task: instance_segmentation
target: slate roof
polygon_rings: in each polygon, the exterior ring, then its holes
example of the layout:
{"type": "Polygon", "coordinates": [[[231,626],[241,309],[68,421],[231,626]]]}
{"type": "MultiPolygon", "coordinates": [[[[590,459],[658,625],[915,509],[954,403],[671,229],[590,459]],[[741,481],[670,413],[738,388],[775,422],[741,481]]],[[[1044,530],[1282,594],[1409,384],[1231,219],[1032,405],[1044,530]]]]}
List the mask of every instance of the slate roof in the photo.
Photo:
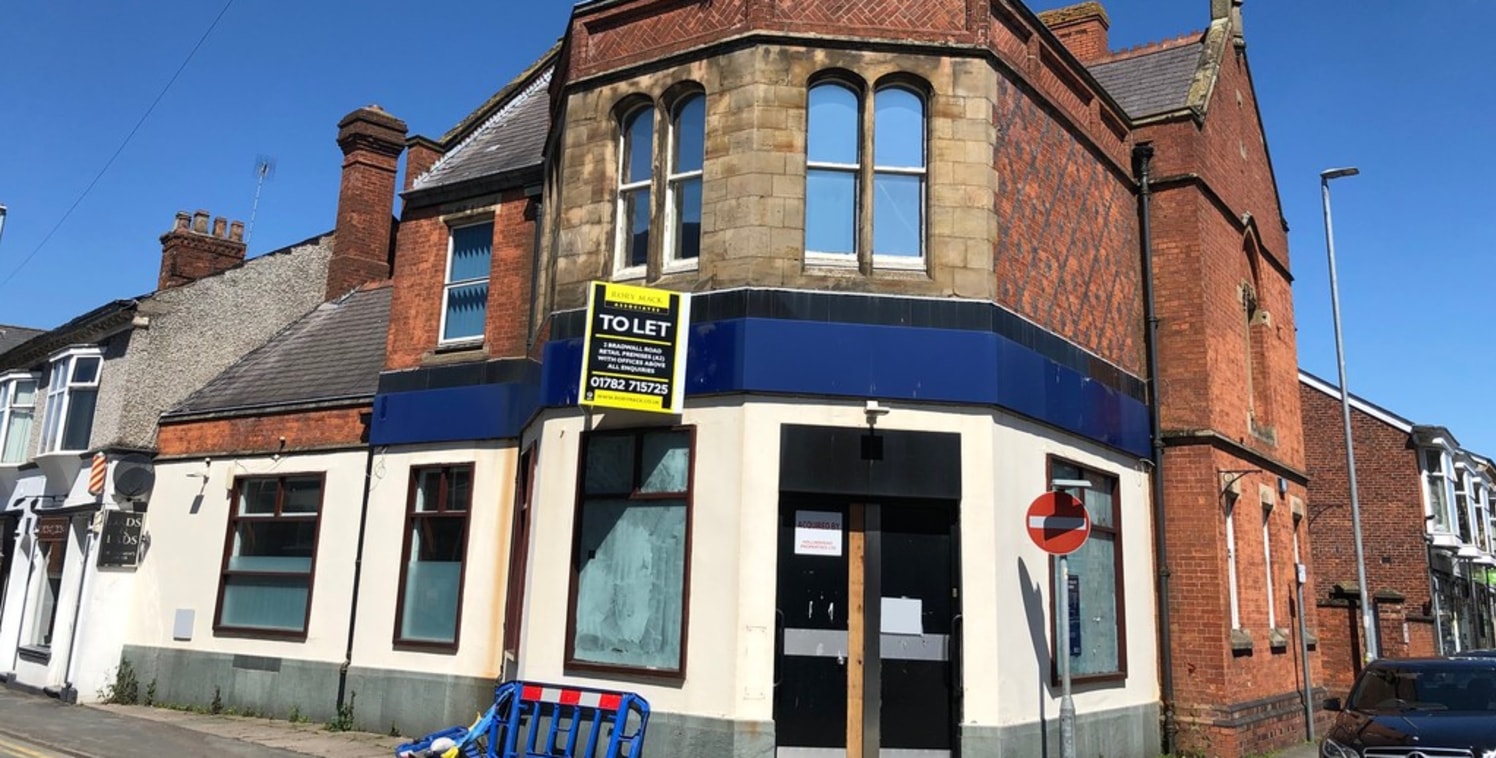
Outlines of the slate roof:
{"type": "Polygon", "coordinates": [[[1166,48],[1162,50],[1090,66],[1088,70],[1099,83],[1105,88],[1133,120],[1184,108],[1187,104],[1188,94],[1200,64],[1202,44],[1187,44],[1166,48]]]}
{"type": "Polygon", "coordinates": [[[40,330],[6,325],[0,325],[0,354],[1,354],[33,337],[42,334],[44,330],[40,330]]]}
{"type": "Polygon", "coordinates": [[[375,289],[357,290],[337,300],[323,304],[283,330],[264,345],[243,357],[164,416],[185,416],[373,397],[385,359],[391,288],[384,286],[375,289]]]}
{"type": "Polygon", "coordinates": [[[524,88],[444,156],[426,173],[413,184],[412,190],[423,190],[540,165],[549,127],[550,105],[548,89],[554,69],[553,65],[544,67],[524,88]]]}

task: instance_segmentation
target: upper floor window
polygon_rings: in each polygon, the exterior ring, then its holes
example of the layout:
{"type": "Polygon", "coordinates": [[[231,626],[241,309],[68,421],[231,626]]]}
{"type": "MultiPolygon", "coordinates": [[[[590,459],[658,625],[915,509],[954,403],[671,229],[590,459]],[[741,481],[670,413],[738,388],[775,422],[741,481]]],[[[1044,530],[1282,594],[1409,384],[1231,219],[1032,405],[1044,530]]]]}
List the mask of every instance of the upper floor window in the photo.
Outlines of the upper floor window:
{"type": "Polygon", "coordinates": [[[494,224],[489,222],[452,227],[449,239],[449,252],[443,296],[443,312],[440,341],[444,343],[481,340],[485,329],[494,224]]]}
{"type": "Polygon", "coordinates": [[[51,361],[45,400],[43,430],[40,451],[46,453],[57,451],[79,451],[88,449],[96,403],[102,363],[101,351],[96,348],[80,348],[66,351],[51,361]]]}
{"type": "Polygon", "coordinates": [[[646,267],[650,242],[652,165],[653,161],[653,109],[647,106],[640,106],[629,112],[622,121],[618,197],[618,245],[614,274],[643,276],[646,267]]]}
{"type": "Polygon", "coordinates": [[[1469,510],[1469,483],[1467,473],[1462,468],[1457,471],[1455,490],[1455,512],[1459,535],[1463,543],[1469,544],[1473,543],[1469,510]]]}
{"type": "Polygon", "coordinates": [[[1448,455],[1438,448],[1425,448],[1422,452],[1423,466],[1429,513],[1433,520],[1433,531],[1448,533],[1452,532],[1451,523],[1448,465],[1448,455]]]}
{"type": "Polygon", "coordinates": [[[667,174],[665,211],[668,215],[667,229],[670,237],[666,245],[666,265],[676,264],[682,268],[698,259],[700,247],[705,125],[705,95],[696,92],[676,103],[672,111],[670,134],[670,163],[667,174]]]}
{"type": "Polygon", "coordinates": [[[25,461],[34,415],[37,384],[35,377],[28,373],[20,373],[0,378],[0,463],[20,463],[25,461]]]}
{"type": "Polygon", "coordinates": [[[926,104],[923,95],[900,83],[881,86],[873,93],[871,118],[864,115],[865,100],[852,85],[832,79],[811,86],[808,99],[806,214],[806,251],[812,255],[840,257],[852,262],[869,255],[874,266],[922,265],[925,245],[926,147],[926,104]],[[871,135],[864,135],[863,124],[871,122],[871,135]]]}

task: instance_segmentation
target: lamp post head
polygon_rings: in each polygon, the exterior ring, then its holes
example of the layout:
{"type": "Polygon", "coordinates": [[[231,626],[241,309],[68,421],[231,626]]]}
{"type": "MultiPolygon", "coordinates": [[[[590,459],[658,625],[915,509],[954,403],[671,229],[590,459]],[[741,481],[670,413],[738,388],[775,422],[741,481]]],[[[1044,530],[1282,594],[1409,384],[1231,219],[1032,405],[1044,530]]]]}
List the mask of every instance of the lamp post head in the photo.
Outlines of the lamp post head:
{"type": "Polygon", "coordinates": [[[1321,172],[1322,181],[1328,182],[1329,180],[1344,177],[1359,175],[1359,169],[1354,167],[1343,167],[1345,168],[1329,169],[1321,172]]]}

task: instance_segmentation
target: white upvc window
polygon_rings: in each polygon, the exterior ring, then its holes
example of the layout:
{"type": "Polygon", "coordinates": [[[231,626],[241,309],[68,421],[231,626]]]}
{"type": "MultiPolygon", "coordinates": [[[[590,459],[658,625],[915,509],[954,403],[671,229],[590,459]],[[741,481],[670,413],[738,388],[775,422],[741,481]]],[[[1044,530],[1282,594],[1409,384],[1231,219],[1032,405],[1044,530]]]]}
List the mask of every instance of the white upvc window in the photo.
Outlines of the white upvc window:
{"type": "Polygon", "coordinates": [[[1430,531],[1438,533],[1450,534],[1454,532],[1453,498],[1450,471],[1452,467],[1449,453],[1438,447],[1422,448],[1422,473],[1424,480],[1424,489],[1426,516],[1430,518],[1430,531]]]}
{"type": "Polygon", "coordinates": [[[614,270],[614,278],[636,278],[645,276],[648,259],[652,218],[651,187],[653,183],[654,109],[651,105],[641,104],[626,114],[621,123],[619,177],[617,192],[617,217],[618,223],[614,270]]]}
{"type": "Polygon", "coordinates": [[[666,216],[665,267],[669,271],[696,268],[700,250],[701,234],[705,125],[705,95],[698,91],[683,98],[672,107],[670,120],[665,209],[666,216]]]}
{"type": "Polygon", "coordinates": [[[45,400],[43,428],[40,450],[42,454],[60,451],[85,451],[89,445],[102,365],[102,352],[96,347],[81,347],[69,349],[53,357],[50,364],[45,400]]]}
{"type": "Polygon", "coordinates": [[[1271,546],[1271,515],[1273,511],[1272,502],[1265,500],[1262,512],[1262,536],[1264,555],[1268,625],[1269,630],[1276,629],[1278,625],[1276,616],[1273,562],[1271,546]]]}
{"type": "Polygon", "coordinates": [[[1234,500],[1228,501],[1225,519],[1225,530],[1228,565],[1228,596],[1230,615],[1231,629],[1236,630],[1242,628],[1240,612],[1240,605],[1238,583],[1237,550],[1234,515],[1235,505],[1234,500]]]}
{"type": "Polygon", "coordinates": [[[33,424],[36,399],[37,379],[32,373],[20,372],[0,376],[0,464],[23,463],[27,457],[27,448],[33,424]]]}
{"type": "Polygon", "coordinates": [[[449,234],[449,249],[443,295],[443,305],[439,343],[446,345],[455,343],[482,342],[485,332],[494,225],[490,219],[451,227],[449,234]]]}

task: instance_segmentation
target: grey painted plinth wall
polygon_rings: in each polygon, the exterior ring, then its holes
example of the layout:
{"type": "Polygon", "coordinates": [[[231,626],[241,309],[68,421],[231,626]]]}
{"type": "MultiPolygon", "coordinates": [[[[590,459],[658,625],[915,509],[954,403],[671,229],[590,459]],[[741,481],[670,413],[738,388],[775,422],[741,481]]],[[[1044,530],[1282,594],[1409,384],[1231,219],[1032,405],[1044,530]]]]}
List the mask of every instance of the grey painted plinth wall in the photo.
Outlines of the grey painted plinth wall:
{"type": "MultiPolygon", "coordinates": [[[[335,716],[339,666],[334,663],[126,645],[123,656],[135,669],[143,695],[149,682],[156,681],[156,703],[169,705],[208,706],[217,692],[224,708],[284,718],[294,710],[314,722],[330,721],[335,716]]],[[[352,697],[355,729],[387,734],[392,726],[404,735],[422,735],[448,726],[470,724],[477,714],[493,703],[493,680],[425,674],[414,672],[351,667],[349,671],[348,690],[352,697]]]]}
{"type": "MultiPolygon", "coordinates": [[[[236,655],[127,645],[123,653],[138,675],[142,692],[154,680],[158,704],[208,706],[217,691],[224,707],[284,718],[294,709],[313,722],[326,722],[335,717],[338,667],[335,663],[236,655]]],[[[348,689],[354,696],[354,728],[384,734],[393,727],[404,735],[417,736],[450,726],[468,724],[492,703],[494,682],[490,680],[354,667],[349,670],[348,689]]],[[[702,756],[726,758],[773,758],[775,751],[773,722],[738,721],[656,712],[651,714],[646,743],[648,755],[663,758],[702,756]]],[[[1155,704],[1077,715],[1077,755],[1086,758],[1156,758],[1159,754],[1159,707],[1155,704]]],[[[1001,727],[967,726],[961,728],[962,755],[966,758],[1059,758],[1059,734],[1057,713],[1044,722],[1001,727]]]]}
{"type": "MultiPolygon", "coordinates": [[[[1161,752],[1159,705],[1155,703],[1146,705],[1076,715],[1076,755],[1082,758],[1157,758],[1161,752]]],[[[1059,758],[1060,752],[1058,712],[1054,712],[1045,721],[1004,727],[967,726],[962,728],[962,754],[964,758],[1059,758]]]]}

